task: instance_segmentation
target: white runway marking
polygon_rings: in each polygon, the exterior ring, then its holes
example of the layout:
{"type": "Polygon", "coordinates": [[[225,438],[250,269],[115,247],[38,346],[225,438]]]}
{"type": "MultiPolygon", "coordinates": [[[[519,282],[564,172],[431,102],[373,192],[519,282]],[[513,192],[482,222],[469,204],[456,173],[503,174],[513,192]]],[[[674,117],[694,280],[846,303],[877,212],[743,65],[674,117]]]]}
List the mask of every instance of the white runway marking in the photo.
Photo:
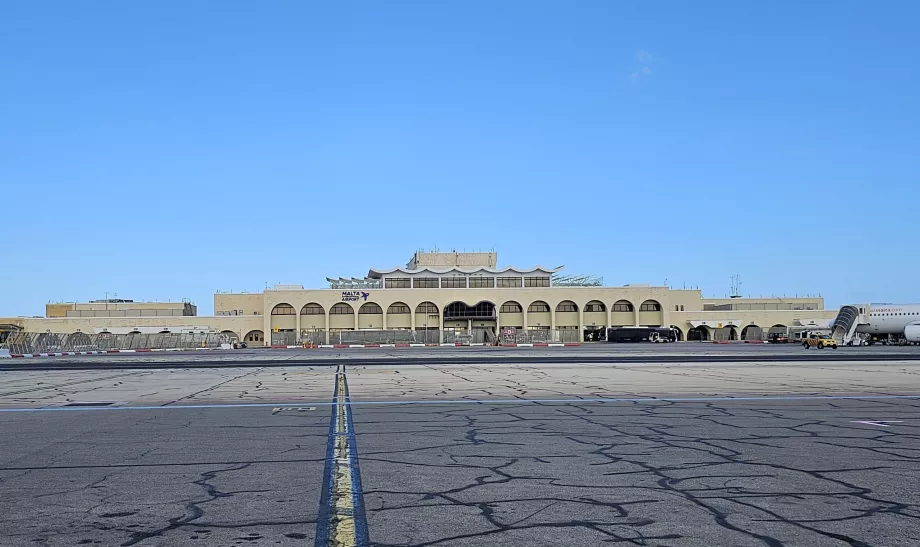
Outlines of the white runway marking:
{"type": "Polygon", "coordinates": [[[862,421],[856,420],[858,421],[851,421],[851,423],[857,423],[875,426],[884,427],[889,427],[888,423],[903,423],[903,420],[866,420],[862,421]]]}
{"type": "MultiPolygon", "coordinates": [[[[471,404],[479,405],[528,404],[614,403],[627,402],[694,402],[775,401],[844,400],[877,400],[920,399],[920,393],[910,395],[804,395],[800,396],[688,397],[655,397],[530,399],[434,400],[350,401],[350,406],[417,405],[471,404]]],[[[330,406],[336,404],[322,401],[312,402],[303,401],[295,403],[243,403],[149,406],[87,407],[44,407],[0,408],[0,413],[25,412],[69,412],[198,409],[257,408],[285,409],[323,406],[330,406]]]]}

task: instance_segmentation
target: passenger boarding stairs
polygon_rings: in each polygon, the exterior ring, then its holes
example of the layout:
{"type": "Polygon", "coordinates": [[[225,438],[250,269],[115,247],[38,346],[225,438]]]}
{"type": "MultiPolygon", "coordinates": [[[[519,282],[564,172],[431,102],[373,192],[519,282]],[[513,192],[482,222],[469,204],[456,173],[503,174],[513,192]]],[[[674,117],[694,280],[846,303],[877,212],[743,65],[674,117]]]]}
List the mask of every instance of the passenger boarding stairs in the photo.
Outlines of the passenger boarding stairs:
{"type": "Polygon", "coordinates": [[[867,307],[860,308],[855,306],[843,306],[831,326],[832,330],[832,338],[840,345],[846,345],[853,341],[856,336],[858,326],[869,323],[867,314],[859,312],[866,311],[867,307]]]}

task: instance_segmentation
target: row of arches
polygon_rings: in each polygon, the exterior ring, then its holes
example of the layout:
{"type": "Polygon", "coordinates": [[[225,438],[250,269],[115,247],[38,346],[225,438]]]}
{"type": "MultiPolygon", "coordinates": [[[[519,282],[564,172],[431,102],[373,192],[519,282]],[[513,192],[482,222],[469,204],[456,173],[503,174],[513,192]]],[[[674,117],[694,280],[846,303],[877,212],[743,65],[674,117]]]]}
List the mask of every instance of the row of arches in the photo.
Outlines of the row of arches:
{"type": "MultiPolygon", "coordinates": [[[[299,313],[301,315],[324,315],[327,310],[320,304],[314,302],[303,305],[299,313]]],[[[270,312],[274,316],[297,315],[297,309],[287,303],[278,303],[270,312]]],[[[494,310],[495,304],[487,301],[482,301],[472,306],[462,302],[455,302],[448,305],[444,311],[459,310],[463,308],[485,308],[490,304],[494,310]]],[[[579,305],[569,299],[556,304],[554,311],[558,313],[578,313],[579,305]]],[[[345,302],[340,302],[333,305],[329,311],[330,315],[356,314],[354,307],[345,302]]],[[[593,300],[586,303],[584,307],[584,313],[607,313],[607,307],[604,302],[593,300]]],[[[374,302],[366,302],[356,309],[358,314],[383,314],[382,308],[374,302]]],[[[395,302],[387,307],[386,314],[411,314],[411,307],[402,302],[395,302]]],[[[503,303],[499,308],[502,313],[523,313],[523,307],[519,302],[513,300],[503,303]]],[[[550,313],[550,305],[544,301],[538,300],[529,304],[527,310],[531,313],[550,313]]],[[[613,312],[635,312],[635,306],[627,300],[619,300],[609,309],[613,312]]],[[[639,312],[661,312],[661,304],[655,300],[646,300],[639,305],[639,312]]],[[[439,313],[438,305],[427,301],[416,306],[415,313],[424,313],[435,314],[439,313]]]]}
{"type": "MultiPolygon", "coordinates": [[[[763,340],[775,333],[784,334],[788,332],[788,326],[780,324],[776,324],[765,330],[756,324],[744,326],[739,333],[735,326],[729,326],[718,328],[712,328],[705,326],[694,327],[687,330],[686,335],[686,341],[739,340],[763,340]]],[[[263,330],[253,330],[246,333],[241,339],[249,343],[259,343],[265,340],[263,330]]],[[[682,342],[685,338],[685,333],[679,326],[670,325],[677,333],[677,339],[682,342]]],[[[226,335],[237,336],[234,331],[222,331],[226,335]]]]}
{"type": "MultiPolygon", "coordinates": [[[[705,326],[701,326],[690,328],[687,333],[687,341],[700,341],[723,340],[731,341],[738,340],[746,341],[751,340],[764,340],[775,334],[786,334],[788,331],[788,326],[781,324],[777,324],[765,329],[753,323],[742,328],[739,334],[737,327],[730,325],[719,328],[713,328],[705,326]]],[[[678,332],[678,339],[683,340],[683,334],[679,327],[673,326],[678,332]]]]}

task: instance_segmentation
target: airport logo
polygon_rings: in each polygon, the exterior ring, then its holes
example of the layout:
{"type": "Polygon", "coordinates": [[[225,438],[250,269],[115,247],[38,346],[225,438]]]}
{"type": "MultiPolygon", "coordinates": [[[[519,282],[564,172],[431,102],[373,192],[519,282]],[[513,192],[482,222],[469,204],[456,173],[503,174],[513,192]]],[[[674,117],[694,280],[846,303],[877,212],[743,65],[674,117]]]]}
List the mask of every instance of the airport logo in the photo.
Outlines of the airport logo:
{"type": "Polygon", "coordinates": [[[356,301],[360,300],[367,301],[369,294],[368,292],[356,291],[342,291],[342,301],[356,301]]]}

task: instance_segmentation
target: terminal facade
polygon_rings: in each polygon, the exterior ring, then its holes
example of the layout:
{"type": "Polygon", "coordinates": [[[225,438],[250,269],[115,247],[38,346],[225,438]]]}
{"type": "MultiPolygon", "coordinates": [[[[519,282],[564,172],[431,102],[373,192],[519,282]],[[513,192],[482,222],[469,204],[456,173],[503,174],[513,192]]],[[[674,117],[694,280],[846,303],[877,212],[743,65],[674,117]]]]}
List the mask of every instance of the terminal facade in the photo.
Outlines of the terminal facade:
{"type": "Polygon", "coordinates": [[[198,316],[196,307],[188,302],[150,306],[143,303],[101,301],[87,304],[49,304],[45,318],[0,318],[0,328],[31,332],[140,333],[204,331],[221,332],[254,346],[310,342],[328,343],[343,332],[402,330],[432,334],[443,341],[445,332],[479,334],[489,340],[508,329],[562,331],[568,340],[593,340],[603,336],[605,327],[656,326],[676,328],[679,340],[762,340],[770,330],[822,328],[837,316],[836,310],[825,310],[823,298],[703,298],[700,291],[648,285],[603,286],[593,278],[562,275],[561,268],[498,266],[497,253],[416,252],[405,267],[371,268],[363,278],[327,278],[327,288],[308,289],[298,285],[278,285],[259,293],[215,293],[213,317],[198,316]]]}

